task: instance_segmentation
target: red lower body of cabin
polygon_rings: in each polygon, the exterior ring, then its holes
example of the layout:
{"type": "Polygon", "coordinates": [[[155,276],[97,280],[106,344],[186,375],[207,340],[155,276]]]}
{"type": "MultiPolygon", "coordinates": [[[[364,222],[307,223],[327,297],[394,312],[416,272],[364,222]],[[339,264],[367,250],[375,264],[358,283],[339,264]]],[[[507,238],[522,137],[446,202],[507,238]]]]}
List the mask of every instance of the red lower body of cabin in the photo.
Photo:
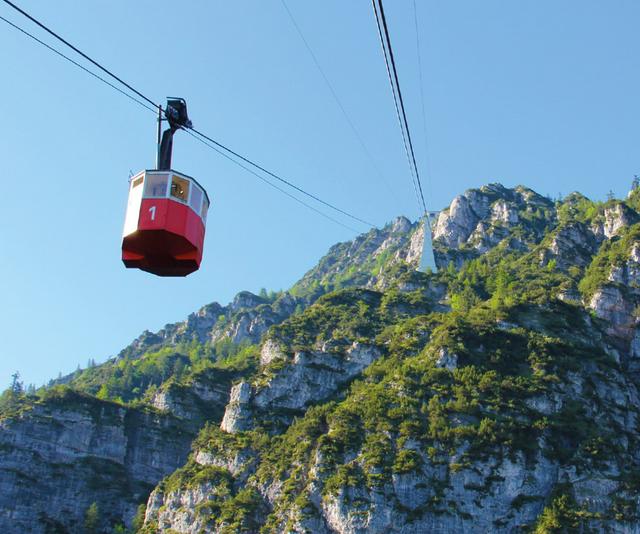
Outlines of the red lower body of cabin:
{"type": "Polygon", "coordinates": [[[123,238],[122,247],[122,260],[127,268],[137,268],[161,276],[185,276],[197,270],[201,262],[204,241],[205,227],[199,216],[188,205],[166,198],[142,199],[137,229],[123,238]]]}

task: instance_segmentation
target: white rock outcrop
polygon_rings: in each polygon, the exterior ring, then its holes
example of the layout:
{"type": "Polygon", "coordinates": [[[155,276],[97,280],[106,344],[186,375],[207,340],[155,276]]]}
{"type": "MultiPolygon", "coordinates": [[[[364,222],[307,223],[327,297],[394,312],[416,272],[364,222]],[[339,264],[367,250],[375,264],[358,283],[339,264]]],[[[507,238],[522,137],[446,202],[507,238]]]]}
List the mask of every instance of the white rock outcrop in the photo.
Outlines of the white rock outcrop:
{"type": "Polygon", "coordinates": [[[302,351],[295,353],[293,362],[282,369],[270,380],[267,385],[255,391],[251,404],[260,409],[284,408],[294,410],[302,409],[311,402],[327,398],[334,393],[339,387],[347,382],[380,357],[381,352],[377,347],[355,343],[344,353],[330,353],[318,351],[302,351]]]}
{"type": "Polygon", "coordinates": [[[221,429],[232,434],[239,431],[247,430],[251,427],[252,419],[252,413],[249,404],[251,397],[251,386],[246,382],[241,382],[232,387],[230,397],[230,401],[226,408],[221,425],[221,429]]]}

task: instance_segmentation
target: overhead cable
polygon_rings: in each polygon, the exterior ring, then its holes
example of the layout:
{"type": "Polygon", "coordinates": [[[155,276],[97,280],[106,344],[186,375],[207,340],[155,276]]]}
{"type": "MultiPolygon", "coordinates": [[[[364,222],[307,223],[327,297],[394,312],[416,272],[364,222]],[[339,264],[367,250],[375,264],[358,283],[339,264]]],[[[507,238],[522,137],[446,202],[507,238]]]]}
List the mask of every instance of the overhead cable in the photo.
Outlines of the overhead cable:
{"type": "Polygon", "coordinates": [[[424,214],[427,210],[419,173],[407,118],[392,47],[384,10],[382,0],[372,0],[373,7],[386,65],[399,121],[405,143],[405,147],[410,166],[415,174],[418,191],[418,200],[424,214]]]}
{"type": "Polygon", "coordinates": [[[343,223],[321,211],[293,195],[284,189],[271,182],[244,164],[234,159],[226,153],[221,150],[216,146],[207,142],[206,138],[198,137],[195,130],[184,128],[181,129],[201,143],[205,145],[235,164],[239,166],[273,188],[281,192],[295,201],[308,208],[325,218],[343,227],[352,231],[357,232],[357,230],[343,223]]]}
{"type": "Polygon", "coordinates": [[[2,0],[7,4],[50,34],[70,48],[104,72],[113,78],[133,92],[141,98],[146,101],[157,109],[158,105],[150,99],[127,83],[116,75],[63,38],[58,34],[43,24],[9,0],[2,0]]]}
{"type": "Polygon", "coordinates": [[[243,161],[244,162],[249,164],[272,177],[312,199],[350,218],[368,226],[375,227],[372,223],[351,214],[337,207],[306,191],[289,181],[271,171],[252,161],[238,153],[216,141],[203,133],[191,127],[192,131],[222,149],[243,161]]]}
{"type": "Polygon", "coordinates": [[[387,46],[384,39],[381,26],[379,19],[376,5],[374,4],[374,11],[384,59],[387,73],[391,88],[396,114],[400,127],[404,147],[411,178],[417,200],[421,211],[419,192],[416,180],[414,167],[411,160],[405,129],[400,110],[396,92],[396,88],[391,70],[391,67],[387,51],[387,46]]]}
{"type": "Polygon", "coordinates": [[[120,93],[146,109],[156,113],[157,111],[148,105],[129,94],[107,80],[82,65],[53,47],[44,42],[22,28],[13,23],[0,15],[0,19],[12,27],[51,51],[82,70],[120,93]]]}
{"type": "MultiPolygon", "coordinates": [[[[334,205],[303,189],[228,147],[199,131],[192,128],[190,130],[221,149],[264,173],[274,178],[295,190],[321,204],[343,215],[368,226],[375,227],[375,225],[348,212],[334,205]]],[[[159,108],[162,112],[162,107],[83,52],[42,23],[9,0],[2,0],[7,4],[40,27],[117,81],[154,107],[154,114],[159,108]]],[[[142,103],[97,75],[53,48],[2,17],[3,20],[57,54],[63,57],[82,69],[142,105],[142,103]]],[[[351,230],[355,230],[324,214],[325,217],[351,230]]],[[[232,158],[227,157],[246,170],[249,168],[232,158]]],[[[324,213],[304,203],[302,204],[318,213],[324,213]]],[[[284,193],[300,202],[295,196],[284,193]]],[[[281,188],[276,187],[279,191],[284,192],[281,188]]],[[[256,172],[251,173],[257,176],[256,172]]],[[[268,181],[262,177],[263,181],[268,181]]]]}
{"type": "Polygon", "coordinates": [[[324,71],[317,57],[306,38],[285,0],[280,0],[292,24],[299,36],[317,69],[349,126],[372,166],[387,188],[391,193],[397,199],[395,191],[386,178],[381,172],[372,155],[338,95],[333,85],[324,71]]]}
{"type": "Polygon", "coordinates": [[[430,195],[432,194],[431,187],[432,180],[431,171],[431,164],[429,144],[429,139],[427,125],[427,118],[424,93],[424,85],[422,67],[420,35],[418,21],[418,13],[416,0],[413,0],[414,25],[416,37],[416,44],[419,80],[422,115],[422,119],[425,153],[425,157],[427,176],[427,188],[430,195]]]}

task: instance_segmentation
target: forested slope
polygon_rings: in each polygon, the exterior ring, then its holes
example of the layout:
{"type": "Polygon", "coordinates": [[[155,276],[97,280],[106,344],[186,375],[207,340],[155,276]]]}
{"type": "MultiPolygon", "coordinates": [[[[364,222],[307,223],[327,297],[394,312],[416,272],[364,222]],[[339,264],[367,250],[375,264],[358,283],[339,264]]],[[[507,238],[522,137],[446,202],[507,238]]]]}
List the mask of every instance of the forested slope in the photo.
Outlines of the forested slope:
{"type": "Polygon", "coordinates": [[[640,272],[640,190],[632,191],[628,199],[596,203],[576,193],[556,203],[524,187],[510,189],[494,184],[458,196],[433,222],[438,273],[416,273],[424,227],[403,218],[332,248],[319,264],[288,291],[257,296],[244,292],[226,307],[215,303],[156,333],[146,333],[110,361],[70,375],[35,395],[5,392],[0,430],[0,488],[0,525],[5,532],[78,532],[90,503],[97,502],[102,530],[132,528],[136,504],[142,504],[134,527],[146,532],[457,532],[577,531],[640,532],[640,454],[638,450],[638,392],[640,272]],[[85,433],[85,446],[72,448],[64,432],[85,433]],[[110,483],[96,483],[95,476],[105,472],[103,460],[112,465],[110,483]],[[15,505],[27,485],[33,494],[17,513],[15,505]],[[74,472],[71,489],[60,479],[74,472]],[[166,440],[151,438],[169,427],[166,440]],[[112,488],[120,480],[121,495],[112,488]]]}

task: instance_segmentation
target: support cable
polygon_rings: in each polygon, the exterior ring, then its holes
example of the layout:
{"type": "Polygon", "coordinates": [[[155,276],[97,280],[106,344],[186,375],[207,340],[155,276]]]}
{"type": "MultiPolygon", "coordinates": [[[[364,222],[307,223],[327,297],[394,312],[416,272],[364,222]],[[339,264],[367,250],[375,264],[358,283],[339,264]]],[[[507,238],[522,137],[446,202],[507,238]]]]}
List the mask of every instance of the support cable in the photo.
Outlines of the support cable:
{"type": "Polygon", "coordinates": [[[378,31],[381,41],[388,73],[396,107],[396,110],[405,142],[405,148],[410,165],[415,173],[418,192],[418,201],[421,206],[423,213],[427,210],[414,151],[403,99],[400,86],[390,38],[383,7],[382,0],[372,0],[378,31]],[[406,131],[406,140],[404,138],[406,131]]]}
{"type": "Polygon", "coordinates": [[[367,146],[339,97],[333,85],[327,76],[318,59],[287,4],[285,0],[281,0],[282,5],[286,11],[291,22],[303,43],[313,62],[345,119],[372,166],[387,188],[397,201],[397,195],[387,179],[380,170],[367,146]]]}
{"type": "Polygon", "coordinates": [[[306,191],[275,173],[267,169],[225,146],[203,133],[191,127],[192,131],[213,144],[231,154],[244,162],[249,164],[268,175],[272,177],[312,199],[350,218],[370,227],[376,227],[372,223],[351,214],[337,207],[306,191]]]}
{"type": "Polygon", "coordinates": [[[273,188],[277,190],[304,206],[310,209],[325,218],[351,231],[357,232],[357,230],[343,223],[321,211],[293,195],[287,191],[268,180],[244,164],[234,159],[229,155],[221,150],[216,146],[208,142],[206,136],[204,139],[198,136],[196,131],[192,129],[182,128],[181,129],[201,143],[215,151],[219,154],[235,164],[239,166],[273,188]]]}
{"type": "Polygon", "coordinates": [[[44,42],[25,30],[0,15],[0,19],[12,27],[51,51],[82,70],[120,93],[146,109],[150,110],[155,114],[156,110],[129,94],[99,75],[90,70],[53,47],[44,42]]]}
{"type": "Polygon", "coordinates": [[[431,184],[432,186],[432,174],[430,153],[429,140],[427,125],[427,118],[424,93],[424,86],[422,66],[419,25],[418,24],[418,14],[416,0],[413,0],[414,25],[415,27],[417,56],[419,79],[422,116],[422,122],[424,139],[427,185],[429,196],[432,197],[431,184]]]}
{"type": "MultiPolygon", "coordinates": [[[[375,227],[375,225],[348,212],[334,205],[303,189],[228,147],[197,130],[190,128],[192,132],[203,138],[225,152],[210,147],[245,169],[268,183],[291,198],[295,199],[307,207],[346,228],[356,231],[352,228],[341,223],[278,187],[229,156],[230,154],[266,174],[319,203],[345,216],[370,227],[375,227]]],[[[83,52],[42,23],[9,0],[1,0],[40,27],[127,88],[145,101],[152,105],[153,109],[148,107],[144,104],[125,92],[42,41],[4,18],[1,19],[23,33],[93,76],[97,78],[144,107],[156,113],[158,109],[162,110],[162,107],[127,83],[119,77],[83,52]]]]}
{"type": "Polygon", "coordinates": [[[138,96],[150,104],[157,110],[158,105],[150,99],[127,83],[116,75],[73,45],[63,38],[58,34],[43,24],[9,0],[2,0],[7,4],[50,34],[107,74],[113,78],[133,92],[138,96]]]}
{"type": "Polygon", "coordinates": [[[400,127],[404,147],[416,198],[420,207],[419,192],[416,182],[414,169],[411,160],[407,142],[406,135],[400,112],[398,101],[396,93],[396,88],[394,83],[385,43],[378,17],[377,8],[374,1],[373,5],[379,36],[387,73],[391,88],[396,114],[400,127]]]}
{"type": "Polygon", "coordinates": [[[422,188],[420,177],[414,151],[403,98],[399,81],[392,47],[384,10],[382,0],[378,0],[381,18],[390,59],[395,82],[400,103],[400,108],[402,112],[403,120],[405,127],[413,165],[416,173],[416,177],[420,192],[420,198],[425,212],[427,211],[422,188]]]}

